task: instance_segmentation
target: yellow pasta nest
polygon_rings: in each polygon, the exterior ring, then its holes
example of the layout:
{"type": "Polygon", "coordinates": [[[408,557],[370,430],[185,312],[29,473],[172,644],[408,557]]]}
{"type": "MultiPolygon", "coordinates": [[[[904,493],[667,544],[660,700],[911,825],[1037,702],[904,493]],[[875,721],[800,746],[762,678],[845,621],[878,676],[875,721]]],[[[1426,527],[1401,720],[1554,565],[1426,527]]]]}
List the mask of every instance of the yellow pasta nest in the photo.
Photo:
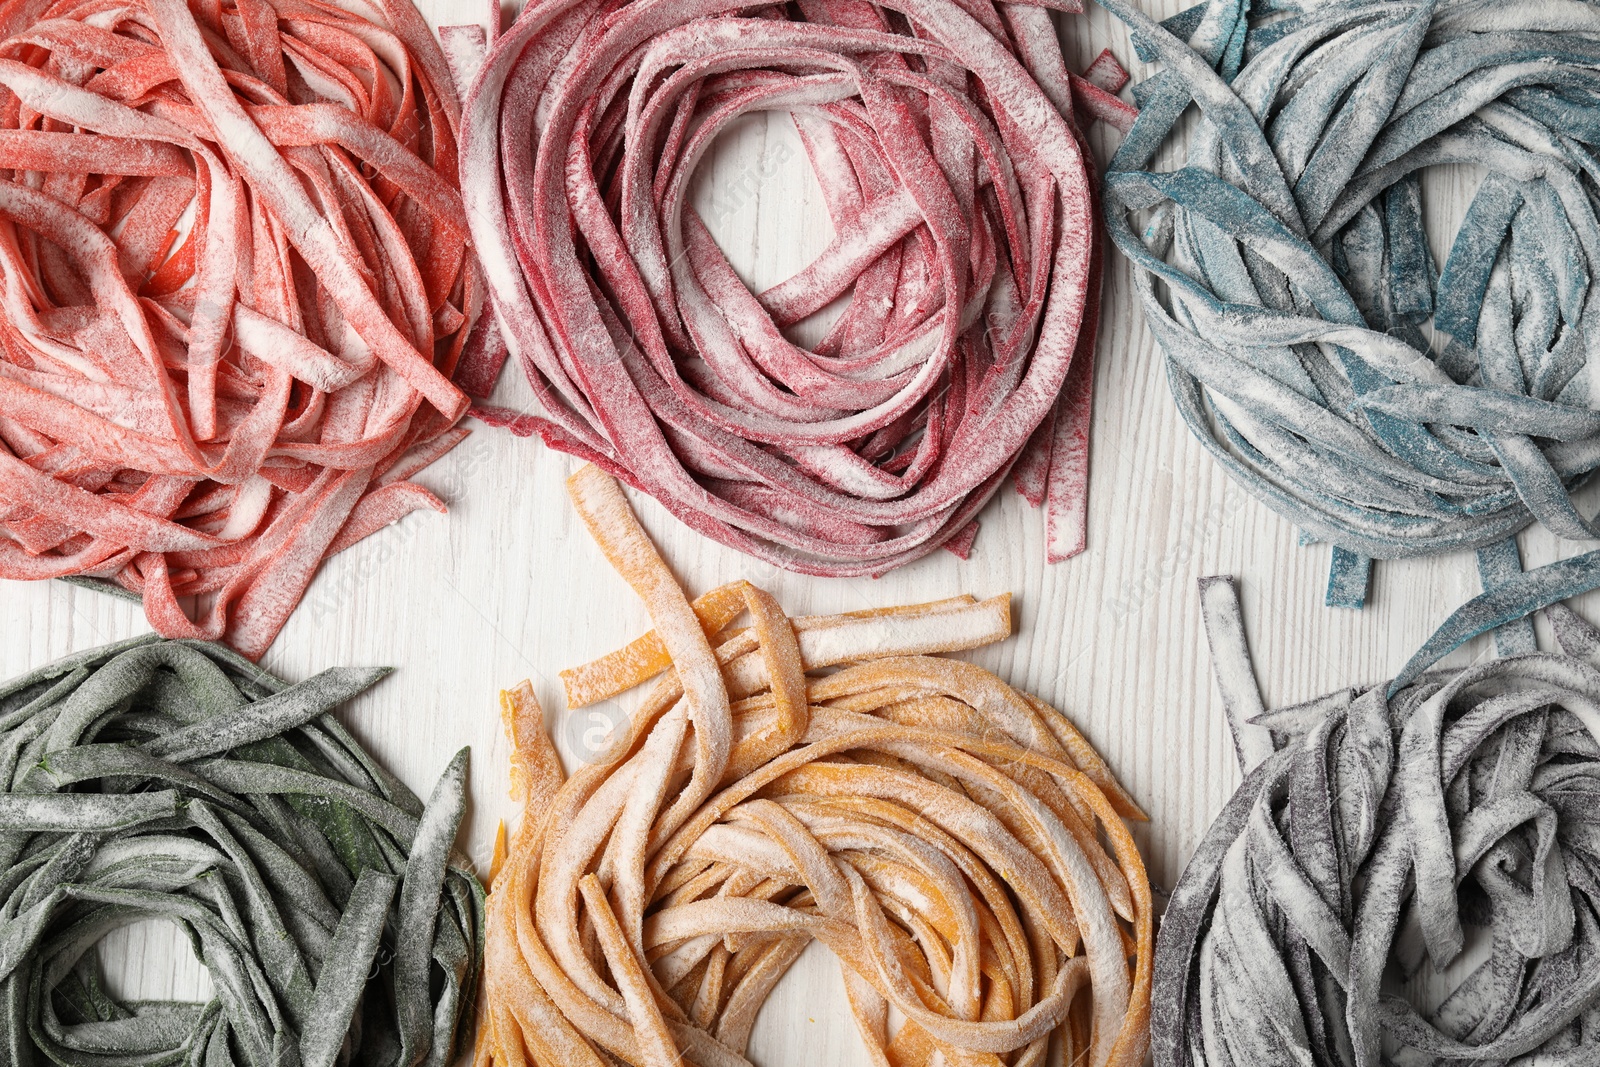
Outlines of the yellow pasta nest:
{"type": "Polygon", "coordinates": [[[875,1065],[926,1065],[938,1051],[952,1066],[1043,1064],[1054,1040],[1067,1063],[1139,1065],[1148,1045],[1153,914],[1147,873],[1123,819],[1145,818],[1090,745],[1061,713],[973,664],[937,656],[1010,636],[1009,598],[954,600],[844,615],[788,618],[767,592],[738,581],[689,602],[610,477],[588,466],[568,481],[574,505],[609,560],[647,605],[655,630],[616,653],[562,675],[573,708],[657,681],[610,752],[566,779],[528,682],[501,696],[513,748],[513,791],[525,810],[508,847],[501,838],[491,896],[477,1067],[605,1067],[618,1061],[643,1067],[749,1067],[744,1052],[759,1008],[788,967],[814,938],[838,956],[857,1027],[875,1065]],[[890,1005],[906,1020],[891,1036],[890,1005]],[[746,612],[751,626],[730,628],[746,612]]]}

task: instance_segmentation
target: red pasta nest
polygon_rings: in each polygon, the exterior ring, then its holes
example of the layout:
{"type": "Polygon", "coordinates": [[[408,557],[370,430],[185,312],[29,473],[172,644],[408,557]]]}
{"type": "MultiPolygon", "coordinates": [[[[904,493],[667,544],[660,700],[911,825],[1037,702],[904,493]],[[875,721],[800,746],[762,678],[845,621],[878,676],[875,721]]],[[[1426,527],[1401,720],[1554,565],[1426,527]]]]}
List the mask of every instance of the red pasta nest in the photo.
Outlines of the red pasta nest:
{"type": "Polygon", "coordinates": [[[492,324],[524,367],[538,400],[531,414],[481,407],[480,416],[592,461],[657,498],[696,530],[787,568],[823,575],[881,573],[947,544],[964,556],[976,528],[974,516],[1010,473],[1035,505],[1050,495],[1050,557],[1066,558],[1082,547],[1090,383],[1099,294],[1098,215],[1077,113],[1127,123],[1133,110],[1110,95],[1126,76],[1105,56],[1084,80],[1069,74],[1045,7],[974,0],[808,0],[730,12],[727,0],[644,0],[599,4],[534,0],[489,54],[464,106],[463,170],[471,224],[495,311],[492,324]],[[800,274],[758,295],[745,288],[684,196],[690,176],[717,132],[755,111],[790,112],[823,191],[836,239],[800,274]],[[810,350],[791,343],[782,330],[849,291],[853,300],[823,341],[810,350]]]}
{"type": "Polygon", "coordinates": [[[148,619],[163,636],[221,639],[255,658],[271,644],[323,559],[414,509],[444,505],[407,479],[458,442],[466,397],[449,381],[480,299],[456,178],[458,102],[440,51],[408,0],[385,0],[360,15],[313,0],[197,0],[77,0],[0,5],[0,301],[0,576],[20,580],[80,575],[109,579],[142,596],[148,619]],[[177,598],[200,597],[192,620],[177,598]]]}

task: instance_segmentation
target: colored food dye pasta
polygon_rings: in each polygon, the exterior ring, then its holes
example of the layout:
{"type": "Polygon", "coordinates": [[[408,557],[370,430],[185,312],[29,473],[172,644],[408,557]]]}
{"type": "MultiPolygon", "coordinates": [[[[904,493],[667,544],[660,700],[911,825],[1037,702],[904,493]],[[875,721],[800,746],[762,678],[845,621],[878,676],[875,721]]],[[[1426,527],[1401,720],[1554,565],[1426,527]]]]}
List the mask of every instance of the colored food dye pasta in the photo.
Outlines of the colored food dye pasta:
{"type": "Polygon", "coordinates": [[[1167,68],[1137,88],[1142,113],[1109,169],[1105,193],[1110,236],[1132,262],[1146,316],[1166,354],[1172,395],[1197,438],[1250,492],[1299,526],[1304,537],[1334,545],[1328,603],[1361,606],[1373,560],[1476,548],[1486,589],[1521,569],[1514,534],[1536,520],[1563,539],[1595,539],[1600,531],[1574,507],[1570,492],[1600,464],[1600,417],[1593,409],[1600,381],[1587,361],[1600,238],[1593,197],[1600,129],[1591,92],[1600,9],[1578,2],[1486,3],[1469,0],[1321,3],[1213,1],[1157,26],[1126,0],[1101,0],[1128,23],[1142,52],[1167,68]],[[1436,264],[1423,223],[1421,174],[1447,163],[1487,168],[1441,268],[1436,264]],[[1200,112],[1184,167],[1160,173],[1151,164],[1191,102],[1200,112]]]}
{"type": "Polygon", "coordinates": [[[469,216],[495,314],[482,347],[514,352],[536,395],[531,414],[481,406],[479,416],[593,462],[658,499],[695,530],[786,568],[821,575],[879,574],[946,545],[965,557],[977,529],[973,518],[1009,476],[1035,507],[1048,499],[1048,555],[1062,560],[1083,548],[1088,427],[1101,272],[1096,203],[1077,115],[1127,125],[1133,110],[1111,94],[1126,78],[1107,54],[1082,78],[1067,72],[1046,6],[946,0],[813,0],[732,11],[720,0],[646,0],[612,6],[560,0],[529,5],[486,57],[465,105],[462,167],[469,216]],[[755,294],[739,279],[686,196],[693,173],[717,135],[744,114],[788,111],[822,190],[836,236],[814,262],[786,281],[755,294]],[[782,331],[849,292],[851,303],[821,342],[807,350],[782,331]]]}
{"type": "Polygon", "coordinates": [[[212,2],[67,0],[0,5],[0,307],[0,578],[81,577],[140,595],[152,626],[167,637],[221,640],[255,659],[273,642],[322,560],[416,508],[444,506],[408,478],[459,442],[467,397],[449,381],[481,298],[455,175],[458,104],[441,51],[409,0],[380,0],[363,15],[312,0],[212,2]],[[205,613],[191,620],[178,598],[207,597],[205,613]]]}
{"type": "Polygon", "coordinates": [[[290,685],[219,645],[141,637],[70,656],[0,687],[0,1059],[6,1067],[186,1064],[323,1067],[433,1067],[451,1062],[478,986],[484,890],[451,849],[465,805],[466,750],[452,760],[425,804],[372,759],[329,711],[374,683],[388,671],[334,668],[290,685]],[[182,928],[216,991],[208,1003],[118,1002],[103,984],[96,944],[119,927],[153,918],[182,928]]]}
{"type": "Polygon", "coordinates": [[[576,507],[607,558],[644,601],[656,629],[621,651],[563,675],[574,707],[658,679],[613,746],[566,780],[529,684],[502,695],[513,748],[513,794],[525,805],[492,887],[478,1067],[523,1064],[748,1067],[745,1049],[762,1002],[808,944],[818,939],[839,957],[854,1018],[873,1063],[1045,1063],[1053,1039],[1068,1063],[1139,1065],[1146,1054],[1152,909],[1148,877],[1123,819],[1144,817],[1085,739],[1061,713],[974,665],[936,655],[999,641],[1010,634],[1009,597],[968,598],[831,616],[788,618],[766,592],[739,581],[689,602],[635,519],[617,483],[589,465],[568,483],[576,507]],[[889,1007],[908,1020],[891,1038],[889,1007]],[[746,611],[750,628],[730,627],[746,611]]]}
{"type": "Polygon", "coordinates": [[[1369,1067],[1390,1063],[1589,1063],[1600,1055],[1600,974],[1592,964],[1600,945],[1600,864],[1588,844],[1600,829],[1600,632],[1559,602],[1546,608],[1562,653],[1525,652],[1453,669],[1425,671],[1429,652],[1390,684],[1339,691],[1301,705],[1264,712],[1251,668],[1232,579],[1202,579],[1207,634],[1246,777],[1204,837],[1171,897],[1157,942],[1152,1037],[1157,1066],[1283,1063],[1369,1067]]]}

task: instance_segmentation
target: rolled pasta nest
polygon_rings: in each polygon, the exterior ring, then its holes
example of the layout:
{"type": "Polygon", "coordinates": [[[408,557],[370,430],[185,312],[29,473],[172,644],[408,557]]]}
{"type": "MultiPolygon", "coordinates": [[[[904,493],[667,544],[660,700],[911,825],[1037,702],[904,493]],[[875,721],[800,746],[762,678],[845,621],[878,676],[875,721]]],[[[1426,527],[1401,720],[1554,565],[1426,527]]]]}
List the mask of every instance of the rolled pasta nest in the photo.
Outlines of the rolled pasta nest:
{"type": "Polygon", "coordinates": [[[467,864],[450,852],[465,805],[465,749],[449,764],[426,805],[371,758],[330,711],[388,673],[382,669],[332,669],[291,686],[224,647],[149,636],[77,653],[0,687],[0,1065],[23,1067],[48,1061],[67,1067],[158,1067],[181,1064],[221,1067],[439,1067],[452,1061],[478,988],[483,934],[483,889],[467,864]],[[103,980],[97,944],[121,926],[160,919],[180,927],[210,977],[214,995],[205,1003],[117,1000],[103,980]]]}
{"type": "Polygon", "coordinates": [[[257,659],[276,637],[324,559],[416,509],[445,506],[408,478],[459,443],[467,397],[450,381],[482,298],[455,176],[458,101],[440,48],[409,0],[331,5],[314,0],[137,0],[131,2],[0,3],[0,578],[75,577],[139,596],[152,626],[166,637],[220,640],[257,659]]]}
{"type": "Polygon", "coordinates": [[[689,602],[633,517],[617,483],[589,466],[568,483],[575,505],[608,558],[645,602],[656,629],[616,654],[564,675],[571,704],[588,703],[660,676],[613,751],[566,779],[527,683],[502,697],[514,748],[513,784],[525,810],[493,882],[478,1064],[743,1066],[755,1014],[786,970],[813,939],[838,956],[860,1035],[874,1064],[1043,1064],[1053,1042],[1071,1063],[1138,1065],[1146,1054],[1152,914],[1149,880],[1123,818],[1144,818],[1088,743],[1059,712],[973,665],[934,654],[996,642],[1009,634],[1009,598],[953,601],[832,616],[787,618],[767,593],[740,581],[689,602]],[[891,1006],[906,1022],[889,1034],[891,1006]],[[745,610],[750,628],[727,628],[745,610]]]}
{"type": "Polygon", "coordinates": [[[1170,898],[1157,943],[1153,1043],[1157,1066],[1287,1063],[1340,1067],[1425,1063],[1584,1064],[1600,1059],[1596,1014],[1600,1009],[1600,863],[1593,845],[1600,821],[1600,632],[1562,603],[1545,609],[1563,651],[1513,655],[1262,712],[1231,579],[1206,579],[1205,606],[1213,658],[1247,777],[1207,832],[1170,898]]]}
{"type": "Polygon", "coordinates": [[[1594,540],[1600,528],[1579,512],[1570,495],[1600,464],[1600,377],[1588,363],[1599,243],[1600,134],[1592,95],[1600,8],[1575,1],[1496,3],[1477,0],[1249,4],[1212,0],[1158,26],[1127,0],[1103,1],[1129,25],[1145,55],[1166,67],[1135,90],[1142,113],[1107,172],[1106,197],[1110,236],[1131,261],[1147,320],[1166,354],[1172,394],[1195,436],[1243,486],[1314,539],[1334,545],[1329,604],[1362,605],[1373,560],[1480,548],[1486,586],[1521,566],[1513,536],[1535,520],[1563,539],[1594,540]],[[1423,175],[1458,163],[1485,171],[1441,266],[1424,225],[1423,175]],[[1158,172],[1153,163],[1191,101],[1200,111],[1184,167],[1158,172]]]}
{"type": "Polygon", "coordinates": [[[1048,499],[1048,557],[1063,560],[1083,548],[1092,360],[1098,324],[1101,259],[1093,174],[1081,127],[1100,117],[1127,128],[1133,109],[1113,95],[1127,77],[1107,52],[1080,77],[1067,69],[1047,3],[820,0],[732,9],[720,0],[643,0],[611,6],[568,2],[530,3],[488,54],[464,105],[462,167],[469,216],[495,314],[483,321],[516,356],[536,396],[528,412],[479,407],[479,416],[593,462],[655,497],[693,529],[785,568],[821,575],[879,574],[946,546],[966,556],[980,510],[1011,475],[1034,507],[1048,499]],[[758,112],[788,112],[817,179],[836,236],[807,268],[757,294],[739,278],[690,200],[691,178],[720,132],[758,112]],[[798,345],[784,331],[847,295],[850,303],[815,346],[798,345]]]}

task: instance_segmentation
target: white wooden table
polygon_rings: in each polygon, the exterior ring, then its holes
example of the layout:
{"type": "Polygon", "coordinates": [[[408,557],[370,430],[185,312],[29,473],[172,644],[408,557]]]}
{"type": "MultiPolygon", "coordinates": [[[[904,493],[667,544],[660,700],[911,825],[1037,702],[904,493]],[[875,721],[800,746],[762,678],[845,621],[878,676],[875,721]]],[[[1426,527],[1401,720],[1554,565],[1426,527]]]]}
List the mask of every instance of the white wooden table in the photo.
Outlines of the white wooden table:
{"type": "MultiPolygon", "coordinates": [[[[769,589],[792,614],[1013,592],[1015,637],[972,658],[1066,711],[1095,744],[1152,818],[1135,832],[1157,885],[1169,888],[1238,777],[1200,626],[1195,578],[1223,572],[1241,577],[1247,625],[1269,707],[1392,676],[1449,611],[1479,591],[1471,554],[1381,565],[1366,611],[1330,610],[1321,604],[1329,548],[1297,548],[1294,528],[1231,483],[1183,427],[1170,398],[1163,361],[1135,303],[1126,262],[1110,257],[1097,362],[1088,551],[1064,565],[1044,566],[1042,518],[1007,487],[987,510],[969,562],[941,552],[878,580],[822,580],[777,571],[692,533],[648,498],[633,497],[644,523],[691,595],[740,576],[769,589]]],[[[397,671],[341,714],[384,764],[424,795],[457,748],[471,745],[471,803],[462,845],[486,865],[497,821],[513,816],[496,693],[530,677],[570,766],[590,722],[567,723],[557,672],[611,650],[647,628],[646,613],[603,560],[567,506],[563,483],[575,462],[530,440],[483,428],[417,479],[450,504],[450,516],[416,513],[327,562],[262,665],[292,680],[334,665],[394,664],[397,671]]],[[[758,290],[786,278],[824,247],[831,234],[819,193],[786,116],[749,121],[724,137],[698,177],[695,202],[745,280],[758,290]]],[[[0,583],[0,677],[9,677],[68,653],[148,630],[139,609],[118,599],[53,583],[0,583]]],[[[815,944],[777,988],[755,1029],[750,1056],[764,1067],[864,1064],[832,959],[815,944]]],[[[207,985],[198,964],[172,929],[148,924],[117,936],[107,948],[109,978],[118,989],[141,997],[195,996],[207,985]]],[[[1144,77],[1121,24],[1097,9],[1062,21],[1068,59],[1080,70],[1106,45],[1144,77]]],[[[1426,192],[1440,262],[1475,175],[1430,176],[1426,192]]],[[[1528,567],[1579,552],[1540,529],[1522,536],[1528,567]]],[[[469,20],[483,9],[478,0],[422,0],[434,26],[469,20]]],[[[515,407],[527,392],[513,364],[494,399],[515,407]]],[[[1147,11],[1164,18],[1192,0],[1143,0],[1147,11]]],[[[1103,163],[1118,135],[1102,126],[1090,136],[1103,163]]],[[[1457,660],[1488,654],[1481,640],[1456,655],[1457,660]]]]}

